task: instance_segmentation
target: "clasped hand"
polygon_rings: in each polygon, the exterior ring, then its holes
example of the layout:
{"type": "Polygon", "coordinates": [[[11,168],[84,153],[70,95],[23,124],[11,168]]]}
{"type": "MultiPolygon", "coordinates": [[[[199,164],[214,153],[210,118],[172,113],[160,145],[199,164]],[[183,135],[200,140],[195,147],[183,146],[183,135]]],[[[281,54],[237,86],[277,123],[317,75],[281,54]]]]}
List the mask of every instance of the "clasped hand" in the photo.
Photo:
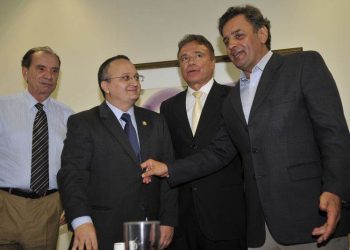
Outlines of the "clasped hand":
{"type": "Polygon", "coordinates": [[[154,159],[150,159],[142,163],[141,164],[141,168],[143,169],[144,173],[142,174],[143,182],[143,183],[147,184],[151,182],[151,177],[154,176],[165,177],[169,177],[168,170],[168,168],[166,164],[158,161],[152,160],[154,159]]]}

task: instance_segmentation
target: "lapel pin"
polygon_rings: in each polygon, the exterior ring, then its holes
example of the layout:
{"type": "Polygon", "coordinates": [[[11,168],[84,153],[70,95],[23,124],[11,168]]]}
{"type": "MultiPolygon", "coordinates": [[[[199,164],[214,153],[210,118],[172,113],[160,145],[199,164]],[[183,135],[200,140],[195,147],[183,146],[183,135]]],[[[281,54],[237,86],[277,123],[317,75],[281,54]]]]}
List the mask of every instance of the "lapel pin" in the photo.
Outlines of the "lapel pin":
{"type": "Polygon", "coordinates": [[[143,126],[147,126],[147,122],[145,121],[143,121],[142,124],[143,126]]]}

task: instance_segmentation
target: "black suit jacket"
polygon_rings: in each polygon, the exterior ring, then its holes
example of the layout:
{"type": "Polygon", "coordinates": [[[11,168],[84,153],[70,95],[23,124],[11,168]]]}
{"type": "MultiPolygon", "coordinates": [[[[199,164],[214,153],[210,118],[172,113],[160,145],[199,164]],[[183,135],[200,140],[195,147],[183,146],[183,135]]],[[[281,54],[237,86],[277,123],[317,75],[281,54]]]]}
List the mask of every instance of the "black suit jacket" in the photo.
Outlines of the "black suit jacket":
{"type": "MultiPolygon", "coordinates": [[[[179,189],[179,225],[180,227],[186,223],[188,211],[190,208],[191,194],[193,200],[195,213],[202,233],[210,240],[227,240],[244,237],[245,233],[245,208],[243,188],[243,176],[241,164],[239,157],[237,157],[223,169],[213,174],[203,177],[181,186],[179,189]]],[[[166,119],[172,139],[176,158],[182,158],[195,153],[209,144],[215,136],[223,121],[221,113],[223,103],[231,88],[227,86],[221,85],[214,83],[207,97],[206,102],[203,108],[195,136],[192,135],[191,127],[188,120],[186,109],[186,90],[167,100],[162,103],[160,110],[166,119]]]]}
{"type": "MultiPolygon", "coordinates": [[[[251,110],[248,125],[244,117],[240,97],[240,89],[238,84],[232,91],[222,107],[225,124],[210,147],[189,159],[178,161],[170,167],[170,183],[177,184],[210,173],[228,162],[237,153],[241,154],[244,168],[247,207],[248,245],[254,247],[263,244],[265,238],[264,219],[276,241],[285,244],[291,244],[311,242],[315,240],[311,234],[313,228],[322,225],[326,219],[325,214],[318,211],[319,197],[324,190],[335,193],[345,200],[350,200],[350,137],[336,85],[321,56],[315,52],[304,52],[285,56],[273,55],[266,66],[260,80],[251,110]]],[[[342,217],[335,234],[336,236],[345,235],[349,232],[350,223],[349,212],[342,210],[342,217]]]]}
{"type": "MultiPolygon", "coordinates": [[[[177,191],[170,189],[167,181],[159,178],[152,178],[150,185],[142,184],[140,165],[126,135],[114,114],[104,102],[99,106],[71,116],[68,121],[67,137],[65,141],[62,156],[62,167],[58,174],[58,181],[66,217],[69,223],[74,219],[81,216],[91,216],[97,232],[98,243],[100,249],[113,249],[113,243],[123,241],[123,222],[145,220],[146,215],[151,220],[160,220],[161,224],[173,226],[177,225],[177,191]]],[[[136,117],[142,160],[152,158],[167,161],[173,159],[173,150],[171,140],[165,120],[157,113],[134,106],[134,113],[136,117]]]]}

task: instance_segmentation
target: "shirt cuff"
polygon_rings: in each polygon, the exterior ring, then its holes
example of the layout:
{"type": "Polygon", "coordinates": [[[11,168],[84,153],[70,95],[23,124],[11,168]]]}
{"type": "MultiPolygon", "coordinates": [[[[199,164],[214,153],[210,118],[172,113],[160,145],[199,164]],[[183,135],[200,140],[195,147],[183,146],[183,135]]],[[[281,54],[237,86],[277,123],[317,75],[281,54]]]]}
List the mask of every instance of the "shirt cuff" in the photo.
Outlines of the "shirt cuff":
{"type": "Polygon", "coordinates": [[[73,220],[71,224],[73,229],[75,230],[78,227],[83,224],[88,223],[93,223],[91,217],[89,216],[80,216],[82,217],[78,217],[73,220]]]}

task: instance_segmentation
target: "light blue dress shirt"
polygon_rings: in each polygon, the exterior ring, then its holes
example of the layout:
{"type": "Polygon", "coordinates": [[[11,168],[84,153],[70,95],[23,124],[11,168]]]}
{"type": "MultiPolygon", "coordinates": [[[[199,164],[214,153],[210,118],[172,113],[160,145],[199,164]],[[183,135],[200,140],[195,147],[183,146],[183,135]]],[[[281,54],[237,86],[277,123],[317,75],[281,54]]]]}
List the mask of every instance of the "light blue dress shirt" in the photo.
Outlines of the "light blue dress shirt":
{"type": "Polygon", "coordinates": [[[240,82],[240,93],[243,110],[247,124],[248,124],[250,112],[259,82],[264,69],[266,65],[270,59],[273,53],[270,50],[253,68],[249,78],[247,78],[243,71],[241,71],[240,82]]]}
{"type": "MultiPolygon", "coordinates": [[[[34,120],[37,110],[34,105],[38,102],[27,90],[16,95],[0,97],[0,187],[17,188],[30,191],[31,168],[32,148],[32,137],[34,120]]],[[[57,189],[57,183],[56,176],[61,164],[61,153],[63,146],[63,142],[66,136],[66,125],[68,117],[74,112],[69,107],[49,97],[42,103],[47,116],[49,135],[49,189],[57,189]]]]}
{"type": "Polygon", "coordinates": [[[136,131],[138,142],[139,140],[139,139],[136,120],[134,113],[134,106],[133,106],[126,112],[122,111],[116,107],[114,106],[106,100],[106,103],[110,109],[111,109],[115,116],[117,118],[121,125],[124,130],[124,128],[126,123],[121,119],[121,115],[122,117],[123,113],[127,113],[129,114],[131,118],[132,124],[134,127],[136,131]]]}

